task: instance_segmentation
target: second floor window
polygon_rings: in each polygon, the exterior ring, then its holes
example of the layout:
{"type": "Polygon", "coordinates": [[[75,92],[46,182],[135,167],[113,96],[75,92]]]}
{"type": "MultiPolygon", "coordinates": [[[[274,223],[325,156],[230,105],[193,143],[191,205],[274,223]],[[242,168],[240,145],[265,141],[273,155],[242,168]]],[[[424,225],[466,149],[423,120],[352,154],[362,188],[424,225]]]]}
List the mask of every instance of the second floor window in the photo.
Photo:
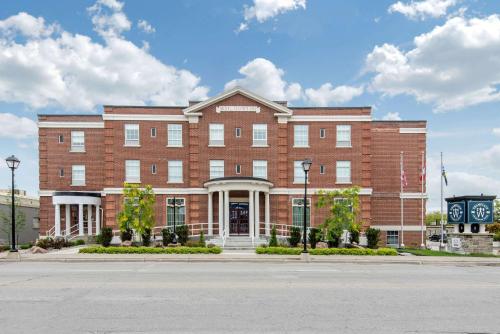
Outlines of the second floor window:
{"type": "Polygon", "coordinates": [[[351,161],[337,161],[336,166],[336,182],[339,183],[350,183],[351,181],[351,161]]]}
{"type": "Polygon", "coordinates": [[[76,152],[84,152],[85,150],[85,139],[84,132],[82,131],[71,131],[71,151],[76,152]]]}
{"type": "Polygon", "coordinates": [[[351,147],[351,126],[349,125],[337,125],[337,139],[336,146],[339,147],[351,147]]]}
{"type": "Polygon", "coordinates": [[[224,160],[210,160],[209,165],[210,163],[209,169],[210,167],[210,179],[212,179],[224,177],[224,160]]]}
{"type": "Polygon", "coordinates": [[[294,128],[294,147],[307,147],[309,146],[308,137],[308,129],[309,129],[308,125],[295,125],[294,128]]]}
{"type": "Polygon", "coordinates": [[[303,161],[294,161],[294,183],[304,183],[305,181],[305,173],[303,169],[302,164],[303,161]]]}
{"type": "Polygon", "coordinates": [[[139,125],[137,124],[125,124],[125,146],[138,146],[140,145],[139,138],[139,125]]]}
{"type": "Polygon", "coordinates": [[[182,183],[183,181],[183,168],[182,161],[180,160],[170,160],[172,161],[168,161],[168,182],[171,183],[182,183]]]}
{"type": "Polygon", "coordinates": [[[224,144],[224,124],[209,124],[209,145],[212,146],[223,146],[224,144]]]}
{"type": "Polygon", "coordinates": [[[72,186],[85,186],[85,166],[83,165],[73,165],[72,168],[72,186]]]}
{"type": "Polygon", "coordinates": [[[126,160],[125,163],[125,181],[131,183],[136,183],[140,182],[140,161],[138,160],[126,160]]]}
{"type": "Polygon", "coordinates": [[[180,124],[168,124],[168,146],[175,147],[182,147],[182,125],[180,124]]]}
{"type": "Polygon", "coordinates": [[[254,124],[253,127],[253,146],[266,146],[267,144],[267,124],[254,124]]]}
{"type": "Polygon", "coordinates": [[[253,177],[265,179],[267,179],[267,161],[263,160],[254,160],[253,163],[253,177]]]}

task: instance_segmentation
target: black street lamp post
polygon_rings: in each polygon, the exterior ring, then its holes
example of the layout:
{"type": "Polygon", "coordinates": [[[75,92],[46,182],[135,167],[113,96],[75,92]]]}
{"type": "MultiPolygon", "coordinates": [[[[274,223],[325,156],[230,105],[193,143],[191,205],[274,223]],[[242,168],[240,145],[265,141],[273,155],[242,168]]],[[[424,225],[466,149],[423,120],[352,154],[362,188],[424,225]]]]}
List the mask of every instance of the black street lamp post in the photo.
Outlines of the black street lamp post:
{"type": "Polygon", "coordinates": [[[304,173],[304,190],[305,188],[304,195],[304,201],[303,206],[304,204],[303,215],[303,249],[302,253],[308,253],[307,248],[307,226],[306,222],[307,206],[307,185],[308,173],[312,164],[312,160],[310,159],[306,159],[302,162],[302,166],[304,173]]]}
{"type": "Polygon", "coordinates": [[[172,242],[173,244],[177,244],[176,227],[176,197],[173,197],[173,235],[172,242]]]}
{"type": "Polygon", "coordinates": [[[14,190],[15,192],[14,179],[14,172],[20,164],[20,160],[13,155],[12,155],[6,159],[7,166],[11,169],[12,173],[12,180],[11,199],[12,211],[11,209],[12,215],[11,219],[12,227],[12,232],[11,230],[12,237],[11,248],[10,252],[17,252],[16,246],[15,229],[15,197],[14,190]]]}

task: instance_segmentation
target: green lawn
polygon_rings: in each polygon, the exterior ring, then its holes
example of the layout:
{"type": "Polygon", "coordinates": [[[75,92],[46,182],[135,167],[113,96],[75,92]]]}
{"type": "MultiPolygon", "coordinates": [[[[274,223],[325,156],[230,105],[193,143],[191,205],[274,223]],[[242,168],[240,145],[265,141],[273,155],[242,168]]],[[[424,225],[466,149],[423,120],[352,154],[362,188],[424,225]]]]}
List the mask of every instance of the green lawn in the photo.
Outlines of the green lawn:
{"type": "Polygon", "coordinates": [[[437,251],[426,249],[421,249],[405,248],[403,249],[398,249],[399,254],[400,253],[410,253],[417,256],[442,256],[475,257],[500,257],[500,256],[496,256],[492,254],[477,253],[469,254],[469,255],[453,253],[444,251],[437,251]]]}

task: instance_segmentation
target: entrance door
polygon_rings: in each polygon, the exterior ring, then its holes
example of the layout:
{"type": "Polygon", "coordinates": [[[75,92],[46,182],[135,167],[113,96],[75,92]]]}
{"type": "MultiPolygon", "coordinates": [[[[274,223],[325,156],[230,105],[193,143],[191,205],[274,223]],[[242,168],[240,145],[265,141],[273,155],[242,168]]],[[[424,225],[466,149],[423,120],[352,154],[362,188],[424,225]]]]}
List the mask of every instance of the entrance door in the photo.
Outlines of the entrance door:
{"type": "Polygon", "coordinates": [[[229,202],[230,209],[229,207],[230,215],[229,213],[230,221],[230,235],[249,235],[249,204],[242,202],[229,202]]]}

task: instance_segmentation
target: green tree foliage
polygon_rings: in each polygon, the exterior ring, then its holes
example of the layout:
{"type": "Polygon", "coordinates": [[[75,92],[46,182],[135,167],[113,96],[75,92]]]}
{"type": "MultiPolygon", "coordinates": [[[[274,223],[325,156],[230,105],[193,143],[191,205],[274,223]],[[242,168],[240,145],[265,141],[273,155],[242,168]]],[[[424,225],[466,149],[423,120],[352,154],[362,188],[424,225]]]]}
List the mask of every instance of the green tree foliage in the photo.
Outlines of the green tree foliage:
{"type": "MultiPolygon", "coordinates": [[[[441,219],[441,213],[438,211],[434,211],[426,214],[425,221],[426,225],[428,226],[432,224],[437,222],[437,224],[439,224],[441,219]]],[[[445,225],[447,218],[446,213],[443,213],[443,218],[445,225]]]]}
{"type": "Polygon", "coordinates": [[[269,242],[269,246],[272,247],[276,247],[278,246],[277,235],[276,227],[274,224],[271,231],[271,236],[269,242]]]}
{"type": "Polygon", "coordinates": [[[125,183],[123,192],[124,202],[122,210],[118,215],[118,223],[120,231],[124,232],[131,228],[135,230],[140,235],[145,235],[149,229],[150,232],[155,225],[154,213],[155,196],[151,186],[147,184],[143,190],[138,185],[134,184],[125,183]]]}
{"type": "Polygon", "coordinates": [[[500,199],[496,199],[494,202],[494,221],[498,223],[500,223],[500,199]]]}
{"type": "Polygon", "coordinates": [[[366,231],[367,240],[368,244],[368,248],[374,249],[378,247],[378,244],[380,240],[380,230],[378,229],[372,228],[368,228],[366,231]]]}
{"type": "MultiPolygon", "coordinates": [[[[12,214],[11,207],[7,208],[9,209],[4,210],[0,210],[0,230],[8,236],[9,244],[11,241],[12,218],[11,220],[12,214]]],[[[16,235],[19,236],[19,233],[25,229],[26,223],[26,217],[24,213],[20,207],[20,202],[19,198],[15,198],[14,202],[15,208],[15,225],[16,235]]]]}

